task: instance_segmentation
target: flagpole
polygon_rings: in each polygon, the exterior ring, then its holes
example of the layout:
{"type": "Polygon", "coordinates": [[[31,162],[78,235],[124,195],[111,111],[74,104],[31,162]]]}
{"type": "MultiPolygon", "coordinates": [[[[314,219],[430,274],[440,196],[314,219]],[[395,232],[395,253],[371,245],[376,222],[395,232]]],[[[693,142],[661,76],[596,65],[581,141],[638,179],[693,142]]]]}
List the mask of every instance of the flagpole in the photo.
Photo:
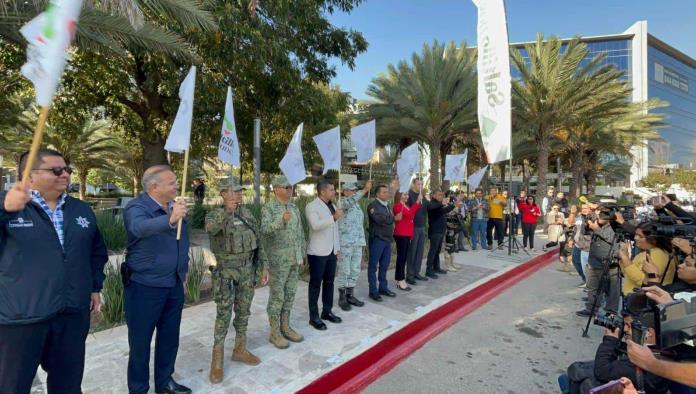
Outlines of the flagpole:
{"type": "MultiPolygon", "coordinates": [[[[370,159],[369,172],[369,181],[372,181],[372,159],[370,159]]],[[[369,199],[370,198],[370,194],[371,190],[368,190],[368,194],[367,198],[369,199]]]]}
{"type": "MultiPolygon", "coordinates": [[[[189,153],[190,147],[185,150],[184,159],[184,166],[182,179],[182,183],[181,194],[180,198],[184,198],[186,188],[187,180],[188,165],[189,157],[189,153]]],[[[182,228],[183,218],[180,218],[178,222],[177,229],[177,240],[181,240],[181,232],[182,228]]]]}
{"type": "Polygon", "coordinates": [[[37,125],[35,129],[29,154],[22,176],[22,185],[25,187],[35,161],[37,153],[41,145],[42,139],[43,134],[49,111],[50,106],[42,106],[40,113],[37,125]]]}

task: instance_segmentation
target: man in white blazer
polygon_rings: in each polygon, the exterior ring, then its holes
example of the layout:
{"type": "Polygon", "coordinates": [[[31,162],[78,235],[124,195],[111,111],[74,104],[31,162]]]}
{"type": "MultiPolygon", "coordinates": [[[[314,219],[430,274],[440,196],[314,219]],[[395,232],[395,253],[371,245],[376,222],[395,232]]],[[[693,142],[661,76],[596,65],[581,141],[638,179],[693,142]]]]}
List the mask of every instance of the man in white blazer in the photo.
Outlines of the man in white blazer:
{"type": "Polygon", "coordinates": [[[343,215],[343,211],[339,208],[335,207],[332,200],[336,193],[334,185],[325,179],[321,179],[317,185],[318,197],[306,206],[305,213],[310,230],[309,240],[307,248],[308,259],[310,270],[310,280],[308,290],[308,299],[310,319],[309,324],[318,330],[326,330],[327,328],[323,320],[327,320],[333,323],[340,323],[342,319],[332,313],[334,285],[334,279],[336,271],[337,261],[340,249],[338,221],[343,215]],[[322,312],[319,316],[318,305],[318,300],[320,292],[322,296],[322,312]]]}

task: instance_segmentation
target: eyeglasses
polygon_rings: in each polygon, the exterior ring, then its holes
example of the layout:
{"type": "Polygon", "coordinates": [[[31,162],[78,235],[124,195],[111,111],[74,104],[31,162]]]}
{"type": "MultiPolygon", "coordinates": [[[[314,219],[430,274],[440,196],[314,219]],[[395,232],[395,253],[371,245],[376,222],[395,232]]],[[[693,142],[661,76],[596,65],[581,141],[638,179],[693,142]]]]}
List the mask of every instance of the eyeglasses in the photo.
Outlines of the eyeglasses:
{"type": "Polygon", "coordinates": [[[294,186],[289,185],[288,185],[283,188],[287,190],[294,188],[292,187],[294,186]]]}
{"type": "Polygon", "coordinates": [[[73,170],[72,167],[67,166],[65,167],[61,167],[43,168],[35,169],[35,171],[51,171],[55,176],[59,176],[63,174],[64,171],[68,174],[72,174],[73,170]]]}

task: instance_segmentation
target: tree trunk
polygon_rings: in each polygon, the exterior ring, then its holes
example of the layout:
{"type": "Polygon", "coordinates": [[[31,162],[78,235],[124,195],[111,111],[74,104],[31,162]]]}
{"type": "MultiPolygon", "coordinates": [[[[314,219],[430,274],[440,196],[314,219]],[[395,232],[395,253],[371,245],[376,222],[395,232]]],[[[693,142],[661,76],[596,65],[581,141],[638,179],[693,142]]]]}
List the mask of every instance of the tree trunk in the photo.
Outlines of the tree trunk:
{"type": "Polygon", "coordinates": [[[430,191],[436,190],[441,187],[440,174],[440,164],[441,160],[440,153],[440,141],[433,141],[429,144],[430,152],[430,191]]]}
{"type": "Polygon", "coordinates": [[[595,195],[596,185],[596,174],[597,176],[596,170],[594,166],[591,166],[587,171],[585,174],[586,183],[587,187],[587,194],[590,195],[595,195]]]}
{"type": "Polygon", "coordinates": [[[79,189],[79,199],[84,201],[86,197],[86,186],[89,169],[78,169],[79,181],[80,182],[79,189]]]}
{"type": "Polygon", "coordinates": [[[166,151],[163,149],[166,141],[162,138],[158,137],[154,140],[150,140],[144,136],[140,138],[143,154],[143,170],[155,165],[169,164],[167,158],[166,151]]]}
{"type": "Polygon", "coordinates": [[[525,191],[529,192],[530,173],[530,169],[528,166],[528,162],[526,159],[522,161],[522,167],[523,187],[525,191]]]}
{"type": "Polygon", "coordinates": [[[441,157],[440,166],[440,174],[442,174],[442,178],[441,187],[443,191],[449,190],[451,182],[449,180],[445,180],[444,177],[446,173],[445,168],[445,164],[447,152],[450,147],[445,145],[452,145],[443,143],[440,147],[440,159],[441,157]]]}
{"type": "MultiPolygon", "coordinates": [[[[546,194],[547,184],[548,161],[549,155],[548,141],[546,138],[537,138],[536,141],[538,147],[537,164],[537,169],[538,175],[536,187],[536,193],[537,201],[542,201],[546,194]]],[[[545,133],[538,133],[543,137],[545,133]]]]}
{"type": "Polygon", "coordinates": [[[576,156],[575,161],[571,164],[572,174],[572,178],[569,193],[571,197],[578,198],[582,193],[582,184],[584,160],[584,155],[581,149],[576,156]]]}

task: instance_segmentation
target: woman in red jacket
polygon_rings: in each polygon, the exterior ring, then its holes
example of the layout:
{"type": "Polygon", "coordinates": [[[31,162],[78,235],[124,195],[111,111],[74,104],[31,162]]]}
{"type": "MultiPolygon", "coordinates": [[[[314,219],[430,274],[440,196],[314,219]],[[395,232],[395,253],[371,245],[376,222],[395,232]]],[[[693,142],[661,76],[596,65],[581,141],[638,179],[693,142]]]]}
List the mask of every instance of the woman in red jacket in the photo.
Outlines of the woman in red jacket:
{"type": "Polygon", "coordinates": [[[418,195],[418,200],[411,206],[408,205],[408,193],[400,193],[399,202],[394,204],[393,209],[395,223],[394,234],[394,238],[396,243],[397,253],[395,276],[397,283],[397,288],[404,291],[409,291],[412,289],[405,283],[405,267],[407,259],[409,245],[414,233],[414,216],[421,206],[422,194],[418,195]]]}
{"type": "Polygon", "coordinates": [[[535,252],[534,245],[534,235],[538,219],[541,215],[540,208],[536,205],[534,196],[529,195],[525,201],[520,202],[518,207],[522,215],[523,243],[523,248],[526,249],[527,245],[527,240],[529,240],[529,245],[532,252],[535,252]]]}

